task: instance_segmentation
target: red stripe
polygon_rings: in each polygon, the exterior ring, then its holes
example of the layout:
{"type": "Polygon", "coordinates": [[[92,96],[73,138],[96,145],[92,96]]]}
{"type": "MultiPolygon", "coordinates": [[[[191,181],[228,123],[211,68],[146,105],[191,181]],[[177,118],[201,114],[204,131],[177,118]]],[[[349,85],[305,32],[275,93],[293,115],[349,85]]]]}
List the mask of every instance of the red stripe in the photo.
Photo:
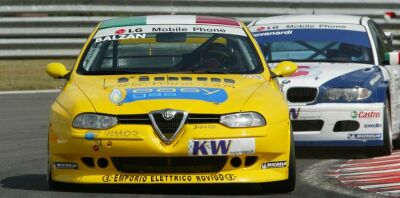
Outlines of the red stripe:
{"type": "Polygon", "coordinates": [[[398,63],[396,64],[400,64],[400,52],[396,52],[398,53],[398,62],[397,60],[398,63]]]}
{"type": "Polygon", "coordinates": [[[239,22],[237,20],[233,19],[220,17],[206,16],[196,16],[196,23],[201,24],[216,24],[221,25],[236,26],[240,26],[239,22]]]}

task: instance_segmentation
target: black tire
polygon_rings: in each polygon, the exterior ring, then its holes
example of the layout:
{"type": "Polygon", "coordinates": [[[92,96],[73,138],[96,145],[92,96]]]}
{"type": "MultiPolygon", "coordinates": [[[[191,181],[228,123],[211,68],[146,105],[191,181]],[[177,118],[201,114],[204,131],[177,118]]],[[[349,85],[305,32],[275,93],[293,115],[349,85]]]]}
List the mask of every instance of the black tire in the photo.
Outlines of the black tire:
{"type": "Polygon", "coordinates": [[[288,179],[281,181],[269,183],[265,183],[263,184],[263,188],[264,192],[270,193],[271,192],[283,193],[287,193],[291,192],[295,190],[296,176],[296,163],[295,148],[294,143],[293,132],[291,132],[291,137],[290,150],[288,168],[288,179]]]}
{"type": "Polygon", "coordinates": [[[383,146],[376,148],[371,149],[369,155],[374,157],[377,156],[383,156],[390,155],[392,154],[393,146],[392,134],[391,125],[391,116],[390,111],[389,102],[386,98],[385,105],[383,121],[383,146]]]}

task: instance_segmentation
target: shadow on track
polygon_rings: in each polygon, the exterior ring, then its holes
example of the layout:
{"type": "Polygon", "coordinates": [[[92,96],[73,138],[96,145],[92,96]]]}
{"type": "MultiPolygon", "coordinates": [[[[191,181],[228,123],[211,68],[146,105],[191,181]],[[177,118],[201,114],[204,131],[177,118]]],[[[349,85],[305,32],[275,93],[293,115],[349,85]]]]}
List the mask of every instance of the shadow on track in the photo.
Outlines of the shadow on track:
{"type": "MultiPolygon", "coordinates": [[[[62,189],[56,191],[69,192],[94,193],[111,193],[148,194],[186,195],[236,195],[240,196],[247,195],[258,195],[275,194],[273,189],[265,189],[262,191],[261,185],[251,184],[219,184],[185,185],[173,185],[169,184],[163,185],[105,185],[83,185],[71,184],[62,189]]],[[[4,178],[1,182],[3,188],[17,189],[22,190],[45,191],[51,191],[48,187],[45,174],[29,174],[27,175],[22,175],[4,178]]]]}
{"type": "Polygon", "coordinates": [[[296,147],[296,158],[301,159],[357,159],[368,158],[367,152],[366,148],[345,148],[325,147],[296,147]]]}

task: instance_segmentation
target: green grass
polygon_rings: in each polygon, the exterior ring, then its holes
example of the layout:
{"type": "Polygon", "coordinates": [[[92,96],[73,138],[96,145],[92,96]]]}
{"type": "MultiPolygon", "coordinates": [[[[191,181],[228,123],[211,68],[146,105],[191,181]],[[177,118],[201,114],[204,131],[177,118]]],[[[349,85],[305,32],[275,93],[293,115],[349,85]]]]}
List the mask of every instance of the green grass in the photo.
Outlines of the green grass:
{"type": "Polygon", "coordinates": [[[20,60],[0,60],[0,91],[11,90],[30,90],[49,89],[53,89],[58,88],[64,84],[65,80],[54,79],[47,75],[46,70],[46,65],[51,62],[60,62],[64,64],[68,69],[72,67],[75,62],[75,59],[22,59],[20,60]]]}

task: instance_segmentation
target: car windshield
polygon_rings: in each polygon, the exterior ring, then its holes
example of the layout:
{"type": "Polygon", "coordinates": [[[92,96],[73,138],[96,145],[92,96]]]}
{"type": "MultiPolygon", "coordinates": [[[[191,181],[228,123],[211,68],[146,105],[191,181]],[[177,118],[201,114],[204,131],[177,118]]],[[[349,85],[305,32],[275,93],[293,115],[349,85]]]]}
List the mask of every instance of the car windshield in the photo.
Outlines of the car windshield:
{"type": "Polygon", "coordinates": [[[373,58],[371,46],[366,30],[362,25],[344,24],[322,24],[312,23],[310,24],[283,24],[259,26],[251,28],[254,36],[262,48],[267,61],[270,62],[278,62],[288,60],[298,62],[332,62],[355,63],[364,63],[373,64],[373,58]]]}
{"type": "Polygon", "coordinates": [[[248,74],[261,73],[263,69],[254,47],[242,28],[238,27],[203,25],[148,25],[144,26],[139,26],[123,27],[102,29],[97,32],[86,51],[78,69],[79,73],[89,75],[138,74],[147,73],[210,73],[233,74],[248,74]]]}

